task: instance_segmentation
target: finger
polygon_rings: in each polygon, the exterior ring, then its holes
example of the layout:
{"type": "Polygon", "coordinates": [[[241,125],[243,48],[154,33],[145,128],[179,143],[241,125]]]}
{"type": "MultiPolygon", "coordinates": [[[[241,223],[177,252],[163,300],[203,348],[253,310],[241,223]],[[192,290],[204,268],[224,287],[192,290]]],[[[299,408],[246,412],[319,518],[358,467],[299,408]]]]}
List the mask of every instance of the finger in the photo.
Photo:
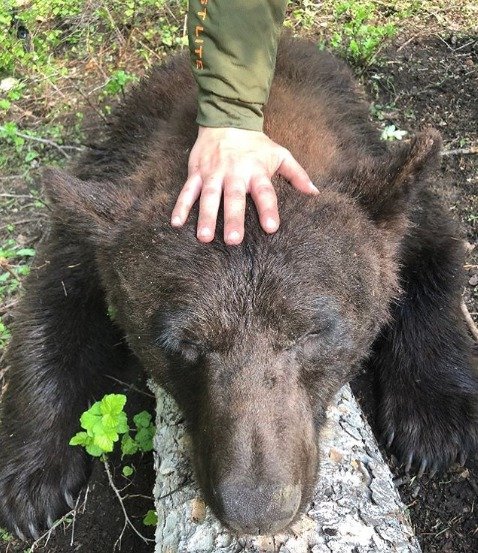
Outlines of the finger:
{"type": "Polygon", "coordinates": [[[242,177],[228,176],[224,182],[224,240],[227,245],[236,245],[242,242],[244,235],[244,225],[246,201],[246,192],[247,188],[246,183],[242,177]]]}
{"type": "Polygon", "coordinates": [[[259,215],[259,219],[262,227],[266,232],[271,233],[275,232],[278,229],[280,222],[278,210],[276,193],[270,180],[265,176],[253,178],[250,191],[251,196],[256,206],[259,215]]]}
{"type": "Polygon", "coordinates": [[[202,183],[201,174],[197,173],[188,177],[188,178],[179,195],[173,210],[171,217],[171,222],[172,226],[177,227],[182,226],[186,220],[192,207],[198,198],[201,190],[202,183]]]}
{"type": "Polygon", "coordinates": [[[199,209],[199,214],[197,230],[197,238],[202,242],[211,242],[214,238],[217,216],[221,199],[223,184],[223,178],[222,174],[215,174],[205,180],[201,191],[199,209]]]}
{"type": "Polygon", "coordinates": [[[277,171],[281,175],[285,178],[298,190],[305,193],[318,193],[318,190],[311,181],[307,173],[287,149],[284,157],[277,171]]]}

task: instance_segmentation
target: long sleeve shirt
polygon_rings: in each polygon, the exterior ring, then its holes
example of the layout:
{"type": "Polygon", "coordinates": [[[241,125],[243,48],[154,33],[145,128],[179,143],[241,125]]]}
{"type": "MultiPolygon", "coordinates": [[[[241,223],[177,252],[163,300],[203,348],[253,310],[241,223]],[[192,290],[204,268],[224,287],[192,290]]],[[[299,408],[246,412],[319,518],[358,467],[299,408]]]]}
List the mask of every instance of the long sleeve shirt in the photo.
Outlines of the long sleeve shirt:
{"type": "Polygon", "coordinates": [[[193,72],[199,88],[197,123],[202,126],[217,127],[231,127],[262,131],[263,121],[263,107],[267,100],[275,67],[278,40],[285,12],[287,0],[189,0],[188,33],[193,72]]]}

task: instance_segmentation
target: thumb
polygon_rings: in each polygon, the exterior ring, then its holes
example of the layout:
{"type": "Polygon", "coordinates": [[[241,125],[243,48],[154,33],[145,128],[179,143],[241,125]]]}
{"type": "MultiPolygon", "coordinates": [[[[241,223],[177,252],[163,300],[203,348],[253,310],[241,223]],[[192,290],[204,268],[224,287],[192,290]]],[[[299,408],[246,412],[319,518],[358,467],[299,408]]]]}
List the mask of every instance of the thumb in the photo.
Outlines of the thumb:
{"type": "Polygon", "coordinates": [[[285,153],[282,161],[277,170],[278,173],[289,181],[293,187],[302,192],[310,194],[319,193],[318,189],[314,185],[311,181],[307,173],[295,159],[289,151],[285,149],[285,153]]]}

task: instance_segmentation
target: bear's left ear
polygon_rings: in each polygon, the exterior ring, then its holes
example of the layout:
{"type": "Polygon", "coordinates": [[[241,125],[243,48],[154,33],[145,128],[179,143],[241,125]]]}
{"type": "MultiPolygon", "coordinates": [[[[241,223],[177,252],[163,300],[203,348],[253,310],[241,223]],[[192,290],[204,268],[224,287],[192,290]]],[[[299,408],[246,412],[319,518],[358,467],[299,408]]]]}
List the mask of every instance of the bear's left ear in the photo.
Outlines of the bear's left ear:
{"type": "Polygon", "coordinates": [[[134,198],[130,190],[116,183],[105,181],[87,181],[79,179],[57,169],[48,168],[44,171],[42,182],[46,195],[51,204],[53,220],[72,231],[88,238],[96,243],[105,243],[109,241],[114,229],[132,207],[134,198]]]}
{"type": "Polygon", "coordinates": [[[426,184],[428,175],[437,168],[442,141],[439,132],[433,129],[429,129],[416,135],[408,142],[397,144],[384,156],[366,161],[358,170],[355,176],[357,198],[364,207],[371,217],[377,224],[384,224],[406,214],[416,193],[426,184]],[[363,182],[368,182],[364,189],[363,182]]]}

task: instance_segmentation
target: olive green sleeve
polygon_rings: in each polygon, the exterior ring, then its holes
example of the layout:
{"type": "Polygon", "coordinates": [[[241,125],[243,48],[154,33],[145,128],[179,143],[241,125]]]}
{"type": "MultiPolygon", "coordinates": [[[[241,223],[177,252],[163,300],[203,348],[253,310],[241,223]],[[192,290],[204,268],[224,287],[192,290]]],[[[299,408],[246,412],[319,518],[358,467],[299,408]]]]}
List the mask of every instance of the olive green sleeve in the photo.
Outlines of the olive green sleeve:
{"type": "Polygon", "coordinates": [[[275,66],[278,40],[284,16],[287,0],[189,0],[188,33],[193,71],[199,88],[197,123],[202,126],[219,127],[233,127],[261,131],[263,124],[263,106],[267,100],[275,66]]]}

